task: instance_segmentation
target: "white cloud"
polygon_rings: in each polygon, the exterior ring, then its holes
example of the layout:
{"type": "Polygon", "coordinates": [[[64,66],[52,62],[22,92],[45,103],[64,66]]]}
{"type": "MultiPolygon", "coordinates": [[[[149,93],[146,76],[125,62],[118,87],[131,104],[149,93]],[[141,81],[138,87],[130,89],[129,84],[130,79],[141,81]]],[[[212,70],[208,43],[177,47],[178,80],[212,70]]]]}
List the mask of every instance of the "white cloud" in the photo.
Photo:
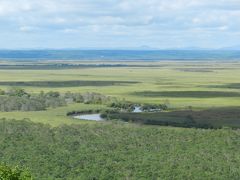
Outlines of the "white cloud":
{"type": "Polygon", "coordinates": [[[80,31],[77,29],[65,28],[67,29],[63,29],[63,32],[66,33],[78,33],[80,31]]]}
{"type": "MultiPolygon", "coordinates": [[[[155,0],[106,0],[102,1],[96,0],[0,0],[0,24],[1,26],[0,33],[15,33],[16,31],[25,32],[33,32],[37,36],[42,37],[44,32],[53,36],[59,36],[59,33],[76,35],[83,34],[93,42],[96,37],[95,41],[105,38],[109,41],[115,42],[116,37],[124,39],[129,43],[134,41],[139,43],[145,40],[155,40],[159,42],[174,37],[183,41],[187,33],[189,37],[195,38],[195,31],[198,30],[207,37],[211,33],[212,40],[221,35],[217,33],[231,32],[236,35],[240,30],[240,1],[238,0],[155,0]],[[215,38],[212,32],[216,32],[215,38]]],[[[232,41],[236,41],[235,37],[232,41]]]]}
{"type": "Polygon", "coordinates": [[[57,18],[53,18],[52,21],[54,23],[59,24],[63,24],[67,22],[68,20],[64,18],[60,17],[55,17],[57,18]]]}
{"type": "Polygon", "coordinates": [[[33,32],[34,31],[39,29],[37,27],[27,26],[21,26],[19,29],[20,31],[25,32],[33,32]]]}
{"type": "Polygon", "coordinates": [[[229,27],[227,25],[219,27],[219,30],[224,31],[228,30],[229,27]]]}

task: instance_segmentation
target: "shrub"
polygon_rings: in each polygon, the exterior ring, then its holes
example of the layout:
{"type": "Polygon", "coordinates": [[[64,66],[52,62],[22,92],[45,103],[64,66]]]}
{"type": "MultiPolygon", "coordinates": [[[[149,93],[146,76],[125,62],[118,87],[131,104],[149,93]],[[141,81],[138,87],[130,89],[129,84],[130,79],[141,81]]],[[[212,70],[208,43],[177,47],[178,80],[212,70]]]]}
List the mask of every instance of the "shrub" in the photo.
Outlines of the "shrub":
{"type": "Polygon", "coordinates": [[[33,179],[30,173],[26,170],[24,170],[18,167],[19,166],[12,168],[11,167],[4,165],[0,165],[0,179],[3,180],[31,180],[33,179]]]}
{"type": "Polygon", "coordinates": [[[0,90],[0,95],[5,95],[5,91],[1,89],[0,90]]]}
{"type": "Polygon", "coordinates": [[[30,95],[26,92],[24,91],[26,90],[19,88],[13,87],[11,88],[7,91],[7,93],[10,97],[11,96],[23,97],[24,96],[28,96],[30,95]]]}

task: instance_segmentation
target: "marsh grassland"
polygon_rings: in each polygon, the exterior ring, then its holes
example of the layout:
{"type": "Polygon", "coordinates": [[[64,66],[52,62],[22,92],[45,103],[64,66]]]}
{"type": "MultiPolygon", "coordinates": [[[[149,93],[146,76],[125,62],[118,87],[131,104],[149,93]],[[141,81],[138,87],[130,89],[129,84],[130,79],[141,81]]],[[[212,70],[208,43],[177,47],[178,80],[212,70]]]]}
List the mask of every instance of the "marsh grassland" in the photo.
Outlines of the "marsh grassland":
{"type": "Polygon", "coordinates": [[[240,112],[240,62],[163,62],[153,61],[149,62],[135,61],[123,61],[116,63],[109,61],[55,61],[33,62],[0,62],[0,89],[7,92],[10,87],[23,88],[27,93],[36,94],[42,92],[56,91],[62,94],[69,92],[76,93],[96,92],[119,100],[139,104],[166,104],[168,108],[165,112],[145,113],[136,114],[128,112],[114,113],[108,116],[114,121],[99,122],[78,120],[66,115],[70,112],[104,110],[112,109],[105,104],[79,103],[72,103],[60,107],[50,108],[40,111],[18,111],[0,112],[0,162],[6,163],[13,166],[18,165],[28,168],[36,179],[187,179],[240,179],[240,146],[239,142],[240,112]],[[196,126],[185,127],[185,123],[194,123],[210,124],[204,128],[196,126]],[[123,122],[116,119],[123,119],[123,122]]]}
{"type": "Polygon", "coordinates": [[[239,105],[240,91],[239,93],[240,85],[239,79],[240,71],[240,63],[236,62],[230,62],[226,63],[222,62],[148,62],[123,62],[116,64],[109,62],[94,62],[100,66],[91,67],[92,62],[85,61],[80,63],[71,62],[58,62],[62,64],[70,64],[73,66],[52,66],[53,62],[45,62],[45,65],[34,65],[32,70],[30,65],[25,65],[24,68],[16,69],[17,65],[13,65],[6,69],[4,65],[0,66],[0,88],[5,89],[11,86],[19,86],[29,91],[34,92],[54,90],[62,92],[72,91],[81,92],[91,91],[128,99],[130,101],[158,103],[168,99],[173,107],[179,108],[188,106],[208,108],[206,107],[232,106],[239,105]],[[85,66],[81,66],[83,63],[85,66]]]}
{"type": "MultiPolygon", "coordinates": [[[[27,62],[16,62],[9,65],[3,62],[0,68],[0,89],[6,90],[10,87],[20,87],[31,93],[38,93],[41,91],[57,91],[61,93],[72,92],[77,92],[81,93],[88,92],[95,92],[137,103],[149,103],[154,104],[167,103],[169,108],[179,110],[193,109],[198,110],[206,110],[212,108],[221,108],[221,112],[225,108],[240,107],[240,62],[121,62],[121,63],[94,61],[85,61],[81,62],[75,61],[69,61],[50,62],[52,61],[39,64],[27,62]]],[[[68,124],[69,118],[61,116],[65,108],[58,109],[50,110],[43,112],[20,112],[0,113],[1,117],[16,118],[21,119],[25,117],[39,122],[42,116],[46,116],[45,120],[50,118],[59,121],[65,119],[68,124]]],[[[84,105],[77,104],[66,107],[66,111],[71,109],[76,110],[81,109],[84,105]]]]}

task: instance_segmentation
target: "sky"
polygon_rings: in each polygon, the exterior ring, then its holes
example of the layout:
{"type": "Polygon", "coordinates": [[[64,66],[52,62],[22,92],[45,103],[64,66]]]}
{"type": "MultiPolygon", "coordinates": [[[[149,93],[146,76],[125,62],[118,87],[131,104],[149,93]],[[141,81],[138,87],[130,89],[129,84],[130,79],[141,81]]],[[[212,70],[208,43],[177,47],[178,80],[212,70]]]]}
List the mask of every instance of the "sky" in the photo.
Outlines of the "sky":
{"type": "Polygon", "coordinates": [[[42,48],[62,49],[63,48],[95,48],[99,49],[114,48],[133,48],[145,46],[161,49],[190,48],[192,47],[207,48],[218,48],[236,46],[240,46],[240,0],[0,0],[0,49],[22,49],[27,48],[31,49],[42,48]]]}

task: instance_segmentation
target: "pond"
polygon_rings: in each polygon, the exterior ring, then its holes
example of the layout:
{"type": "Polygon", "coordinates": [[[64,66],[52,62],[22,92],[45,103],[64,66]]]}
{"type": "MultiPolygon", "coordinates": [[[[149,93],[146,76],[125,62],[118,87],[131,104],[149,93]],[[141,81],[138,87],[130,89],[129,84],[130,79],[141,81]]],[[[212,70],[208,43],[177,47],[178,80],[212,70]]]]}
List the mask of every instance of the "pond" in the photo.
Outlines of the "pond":
{"type": "Polygon", "coordinates": [[[138,106],[135,106],[133,111],[131,112],[135,113],[139,113],[144,112],[140,109],[142,108],[138,106]]]}
{"type": "Polygon", "coordinates": [[[83,115],[79,115],[73,116],[73,118],[83,120],[100,121],[103,121],[105,119],[101,118],[101,114],[81,114],[83,115]]]}

